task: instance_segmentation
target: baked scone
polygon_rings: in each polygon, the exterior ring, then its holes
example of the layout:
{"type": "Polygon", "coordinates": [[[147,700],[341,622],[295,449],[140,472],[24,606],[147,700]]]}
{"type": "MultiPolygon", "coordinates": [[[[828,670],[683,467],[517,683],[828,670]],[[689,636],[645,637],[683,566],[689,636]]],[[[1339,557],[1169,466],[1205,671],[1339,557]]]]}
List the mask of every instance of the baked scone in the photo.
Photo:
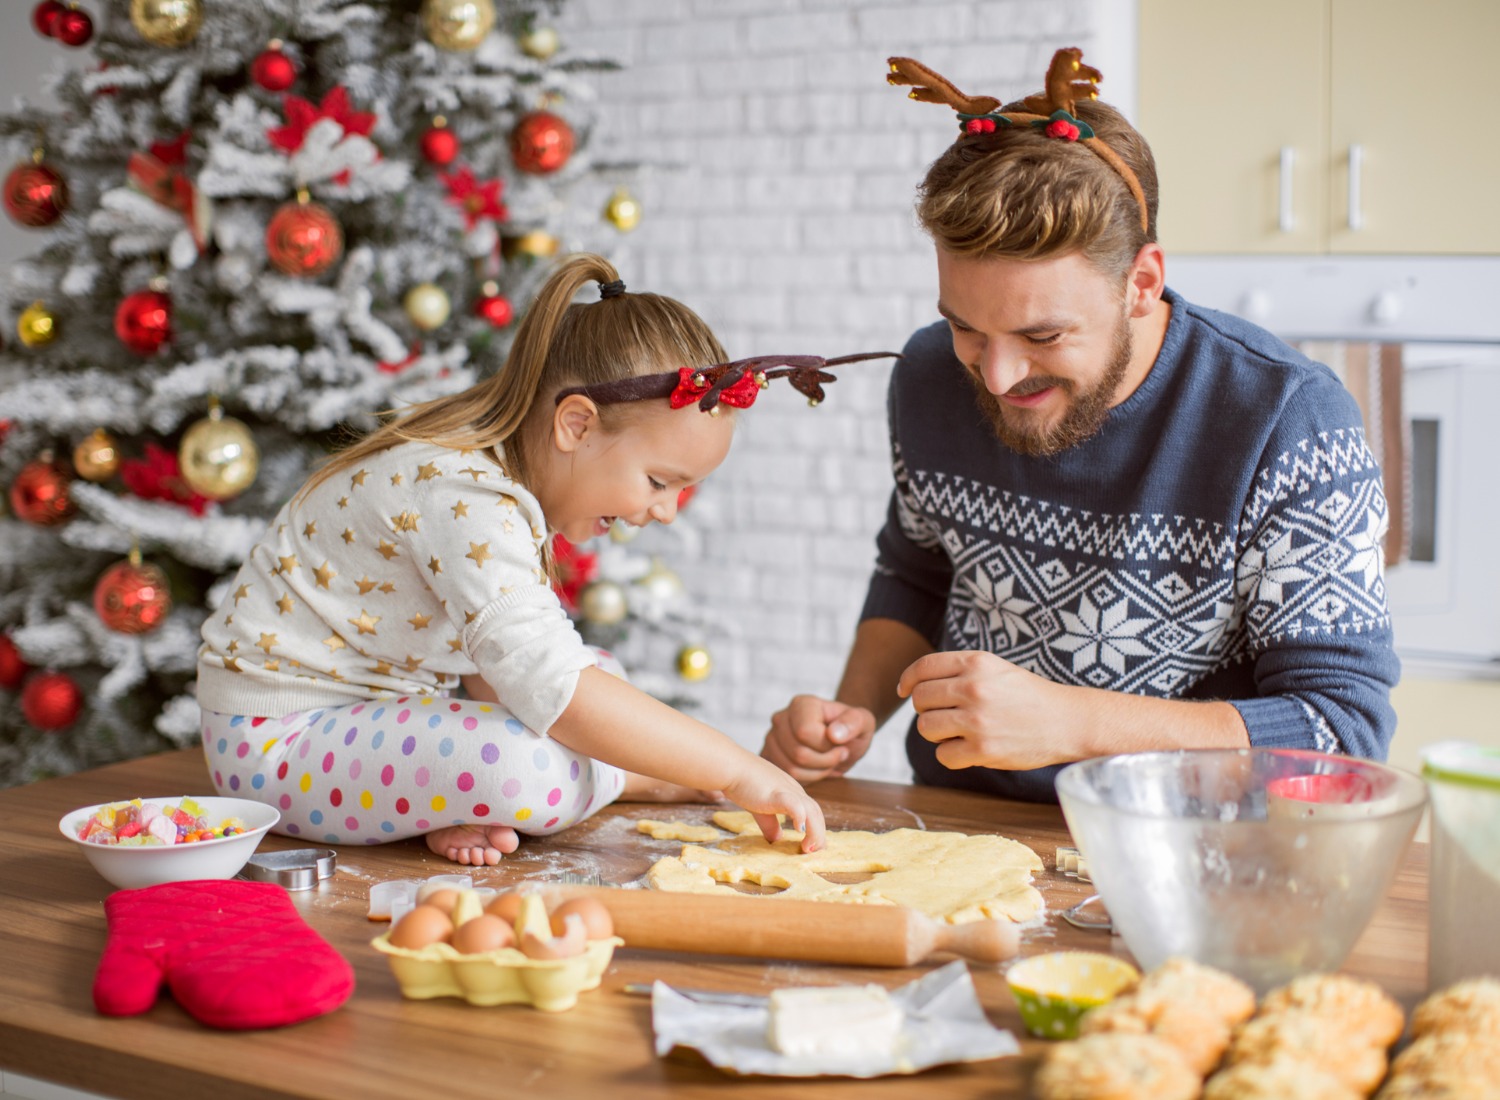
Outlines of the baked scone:
{"type": "Polygon", "coordinates": [[[1201,1077],[1188,1066],[1172,1046],[1149,1035],[1097,1034],[1053,1046],[1032,1083],[1038,1100],[1196,1100],[1202,1087],[1201,1077]]]}
{"type": "Polygon", "coordinates": [[[1288,1009],[1258,1016],[1242,1025],[1234,1034],[1227,1056],[1230,1065],[1246,1062],[1265,1063],[1286,1060],[1299,1061],[1323,1068],[1363,1096],[1372,1092],[1385,1075],[1387,1060],[1383,1049],[1371,1044],[1362,1033],[1345,1028],[1338,1022],[1307,1009],[1288,1009]]]}
{"type": "Polygon", "coordinates": [[[1422,1077],[1400,1074],[1392,1074],[1376,1095],[1375,1100],[1500,1100],[1500,1082],[1439,1071],[1434,1076],[1422,1077]]]}
{"type": "Polygon", "coordinates": [[[1415,1040],[1397,1055],[1392,1064],[1393,1074],[1423,1080],[1440,1078],[1445,1076],[1493,1080],[1500,1080],[1500,1043],[1488,1036],[1478,1036],[1461,1031],[1447,1032],[1430,1032],[1415,1040]]]}
{"type": "Polygon", "coordinates": [[[1475,978],[1462,981],[1432,994],[1419,1004],[1412,1014],[1412,1032],[1414,1039],[1433,1032],[1462,1032],[1487,1037],[1500,1043],[1500,982],[1492,978],[1475,978]]]}
{"type": "Polygon", "coordinates": [[[1308,974],[1268,993],[1261,1005],[1262,1015],[1293,1009],[1309,1011],[1366,1036],[1370,1042],[1383,1048],[1389,1048],[1403,1033],[1405,1021],[1401,1007],[1375,983],[1339,974],[1308,974]]]}
{"type": "Polygon", "coordinates": [[[1215,1015],[1231,1028],[1254,1014],[1256,1004],[1254,992],[1249,985],[1224,972],[1181,957],[1170,959],[1149,973],[1141,981],[1134,995],[1142,1002],[1171,1001],[1194,1006],[1198,1011],[1215,1015]]]}
{"type": "Polygon", "coordinates": [[[1337,1077],[1316,1065],[1288,1059],[1269,1062],[1244,1062],[1217,1073],[1207,1081],[1202,1100],[1363,1100],[1365,1094],[1355,1091],[1337,1077]]]}
{"type": "Polygon", "coordinates": [[[1086,1013],[1080,1021],[1080,1034],[1147,1034],[1162,1040],[1176,1048],[1190,1067],[1203,1078],[1219,1064],[1230,1041],[1230,1028],[1216,1016],[1198,1009],[1196,1005],[1171,1000],[1155,999],[1143,1001],[1132,995],[1126,995],[1086,1013]]]}

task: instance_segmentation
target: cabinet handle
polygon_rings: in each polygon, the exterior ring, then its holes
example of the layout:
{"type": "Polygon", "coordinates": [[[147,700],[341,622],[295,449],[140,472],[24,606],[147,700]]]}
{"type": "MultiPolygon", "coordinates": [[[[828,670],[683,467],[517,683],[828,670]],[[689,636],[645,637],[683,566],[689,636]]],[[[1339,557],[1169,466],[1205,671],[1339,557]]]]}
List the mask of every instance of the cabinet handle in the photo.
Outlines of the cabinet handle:
{"type": "Polygon", "coordinates": [[[1283,233],[1291,232],[1296,226],[1293,212],[1293,174],[1295,155],[1293,147],[1284,145],[1280,150],[1279,175],[1278,228],[1283,233]]]}
{"type": "Polygon", "coordinates": [[[1360,231],[1364,225],[1362,209],[1362,182],[1363,148],[1361,144],[1351,143],[1348,150],[1348,203],[1347,224],[1350,231],[1360,231]]]}

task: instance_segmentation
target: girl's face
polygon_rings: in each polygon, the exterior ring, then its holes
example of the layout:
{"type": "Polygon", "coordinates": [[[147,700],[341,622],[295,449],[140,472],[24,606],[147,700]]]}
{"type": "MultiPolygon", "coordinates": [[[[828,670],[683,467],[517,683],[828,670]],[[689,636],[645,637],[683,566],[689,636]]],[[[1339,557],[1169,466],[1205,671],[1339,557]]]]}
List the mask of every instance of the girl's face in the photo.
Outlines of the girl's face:
{"type": "Polygon", "coordinates": [[[698,483],[722,463],[732,442],[734,418],[730,415],[711,416],[692,406],[674,411],[664,399],[632,413],[614,433],[603,430],[596,407],[586,398],[576,395],[566,398],[555,410],[534,489],[551,529],[576,544],[605,533],[617,518],[638,527],[650,522],[671,523],[676,515],[678,494],[685,488],[698,483]]]}

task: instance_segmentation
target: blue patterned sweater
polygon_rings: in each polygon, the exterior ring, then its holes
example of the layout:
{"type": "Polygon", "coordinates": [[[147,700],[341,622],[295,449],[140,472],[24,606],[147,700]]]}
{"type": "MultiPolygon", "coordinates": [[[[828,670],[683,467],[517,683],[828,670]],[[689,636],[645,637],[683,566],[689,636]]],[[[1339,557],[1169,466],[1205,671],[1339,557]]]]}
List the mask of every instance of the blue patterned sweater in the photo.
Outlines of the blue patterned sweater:
{"type": "MultiPolygon", "coordinates": [[[[1384,585],[1382,544],[1388,518],[1380,471],[1363,433],[1359,408],[1334,374],[1252,324],[1187,302],[1168,290],[1172,314],[1158,359],[1142,384],[1087,442],[1052,457],[1023,457],[1000,444],[980,412],[943,322],[917,331],[892,374],[888,405],[896,485],[862,616],[906,622],[942,650],[988,650],[1055,682],[1168,698],[1228,700],[1240,711],[1254,746],[1307,748],[1384,759],[1395,725],[1388,694],[1399,673],[1384,585]]],[[[944,768],[912,725],[907,751],[920,781],[1034,800],[1052,799],[1055,767],[1022,772],[944,768]]]]}

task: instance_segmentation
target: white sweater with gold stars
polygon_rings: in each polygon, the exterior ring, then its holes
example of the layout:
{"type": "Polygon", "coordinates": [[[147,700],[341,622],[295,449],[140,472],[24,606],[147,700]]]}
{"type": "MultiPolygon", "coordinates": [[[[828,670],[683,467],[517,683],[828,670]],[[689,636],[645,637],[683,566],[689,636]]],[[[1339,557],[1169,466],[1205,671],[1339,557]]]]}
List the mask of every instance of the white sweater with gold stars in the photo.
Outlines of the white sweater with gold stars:
{"type": "Polygon", "coordinates": [[[595,663],[546,578],[540,553],[548,535],[539,502],[482,451],[462,452],[430,444],[403,443],[337,474],[283,508],[242,566],[226,600],[205,622],[198,664],[198,701],[206,709],[223,713],[272,717],[389,694],[431,694],[455,688],[461,676],[481,674],[516,718],[543,735],[570,702],[580,670],[595,663]]]}

